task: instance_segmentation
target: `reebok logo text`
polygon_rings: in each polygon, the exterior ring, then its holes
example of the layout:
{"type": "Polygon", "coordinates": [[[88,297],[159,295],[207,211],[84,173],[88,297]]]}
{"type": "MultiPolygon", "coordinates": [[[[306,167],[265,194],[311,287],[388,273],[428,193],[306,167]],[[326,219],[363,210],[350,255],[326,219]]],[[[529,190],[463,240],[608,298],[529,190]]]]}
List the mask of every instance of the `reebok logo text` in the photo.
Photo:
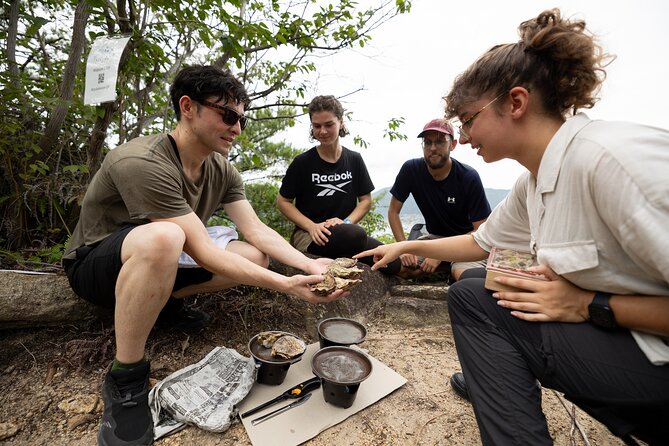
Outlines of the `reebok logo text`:
{"type": "Polygon", "coordinates": [[[317,173],[312,173],[312,182],[318,184],[320,183],[333,182],[345,180],[352,180],[352,173],[349,171],[341,174],[338,173],[329,175],[320,175],[317,173]]]}

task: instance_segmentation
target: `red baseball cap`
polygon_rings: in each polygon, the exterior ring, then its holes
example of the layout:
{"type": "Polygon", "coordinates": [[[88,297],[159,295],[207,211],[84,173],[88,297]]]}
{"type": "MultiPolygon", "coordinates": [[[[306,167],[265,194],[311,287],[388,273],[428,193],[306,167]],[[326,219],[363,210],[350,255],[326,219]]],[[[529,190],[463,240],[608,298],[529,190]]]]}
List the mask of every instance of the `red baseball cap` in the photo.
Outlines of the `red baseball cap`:
{"type": "Polygon", "coordinates": [[[432,120],[425,125],[422,131],[417,137],[420,138],[428,131],[432,130],[449,135],[454,138],[454,130],[452,126],[449,121],[444,118],[438,118],[432,120]]]}

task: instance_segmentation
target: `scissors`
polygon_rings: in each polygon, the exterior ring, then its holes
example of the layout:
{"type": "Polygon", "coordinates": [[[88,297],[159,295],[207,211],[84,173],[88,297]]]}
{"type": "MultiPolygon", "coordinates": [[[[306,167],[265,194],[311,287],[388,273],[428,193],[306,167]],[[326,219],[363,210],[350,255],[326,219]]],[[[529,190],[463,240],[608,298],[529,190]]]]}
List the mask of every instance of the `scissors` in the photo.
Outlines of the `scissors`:
{"type": "Polygon", "coordinates": [[[270,406],[287,399],[297,399],[319,388],[321,384],[321,381],[319,377],[313,377],[287,390],[278,396],[247,411],[240,415],[240,419],[258,412],[270,406]]]}
{"type": "Polygon", "coordinates": [[[311,396],[311,393],[307,393],[295,401],[283,407],[277,409],[265,415],[259,417],[251,421],[251,424],[254,426],[267,420],[271,418],[293,408],[301,405],[308,401],[311,396]]]}

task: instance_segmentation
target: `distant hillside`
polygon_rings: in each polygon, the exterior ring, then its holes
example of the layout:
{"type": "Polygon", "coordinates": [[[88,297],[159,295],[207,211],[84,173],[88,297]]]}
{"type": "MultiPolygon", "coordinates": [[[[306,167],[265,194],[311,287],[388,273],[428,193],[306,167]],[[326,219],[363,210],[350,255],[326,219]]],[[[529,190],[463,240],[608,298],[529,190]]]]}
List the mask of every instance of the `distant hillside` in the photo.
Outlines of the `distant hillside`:
{"type": "MultiPolygon", "coordinates": [[[[401,211],[400,216],[404,229],[408,232],[414,223],[424,223],[424,220],[411,194],[404,204],[401,211]]],[[[377,191],[372,194],[373,198],[381,197],[376,205],[375,211],[383,216],[387,220],[387,213],[391,196],[389,192],[390,187],[386,187],[377,191]]],[[[506,196],[511,191],[503,189],[493,189],[485,188],[485,192],[492,209],[496,207],[506,196]]],[[[390,232],[388,228],[388,233],[390,232]]]]}

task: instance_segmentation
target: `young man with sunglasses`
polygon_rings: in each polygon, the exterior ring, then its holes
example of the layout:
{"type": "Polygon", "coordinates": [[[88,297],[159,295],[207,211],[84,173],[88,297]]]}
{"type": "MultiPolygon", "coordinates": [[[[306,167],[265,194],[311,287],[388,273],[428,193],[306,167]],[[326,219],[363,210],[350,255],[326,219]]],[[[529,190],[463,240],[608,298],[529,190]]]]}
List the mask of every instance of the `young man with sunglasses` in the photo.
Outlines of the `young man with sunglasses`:
{"type": "Polygon", "coordinates": [[[243,85],[228,71],[209,66],[193,66],[179,72],[169,90],[178,123],[171,132],[133,139],[109,152],[90,184],[83,200],[80,219],[62,261],[73,289],[83,299],[114,309],[116,356],[104,382],[102,392],[105,407],[98,435],[99,445],[149,445],[153,439],[153,425],[148,404],[149,363],[144,355],[146,339],[157,320],[162,326],[185,330],[199,330],[208,323],[208,315],[183,305],[180,299],[193,294],[218,290],[241,284],[260,286],[291,294],[311,303],[327,302],[342,297],[341,291],[322,298],[311,292],[308,285],[320,281],[329,259],[312,260],[290,246],[281,236],[261,222],[245,197],[242,178],[226,158],[235,139],[247,124],[243,113],[250,101],[243,85]],[[208,231],[205,225],[214,212],[221,207],[244,235],[245,242],[238,241],[235,230],[221,227],[208,231]],[[287,277],[268,270],[269,256],[310,274],[287,277]]]}
{"type": "MultiPolygon", "coordinates": [[[[388,220],[395,239],[399,242],[406,239],[399,213],[409,195],[413,196],[425,220],[425,224],[428,234],[420,237],[422,239],[431,239],[465,234],[476,230],[487,218],[491,211],[481,180],[476,170],[450,157],[451,152],[457,144],[451,124],[446,119],[436,118],[427,123],[417,138],[422,138],[423,157],[409,160],[404,163],[390,191],[391,199],[388,211],[388,220]]],[[[436,259],[422,259],[410,254],[400,256],[403,266],[415,272],[413,276],[443,271],[450,272],[453,280],[457,280],[465,269],[486,265],[482,262],[445,264],[436,259]]]]}

